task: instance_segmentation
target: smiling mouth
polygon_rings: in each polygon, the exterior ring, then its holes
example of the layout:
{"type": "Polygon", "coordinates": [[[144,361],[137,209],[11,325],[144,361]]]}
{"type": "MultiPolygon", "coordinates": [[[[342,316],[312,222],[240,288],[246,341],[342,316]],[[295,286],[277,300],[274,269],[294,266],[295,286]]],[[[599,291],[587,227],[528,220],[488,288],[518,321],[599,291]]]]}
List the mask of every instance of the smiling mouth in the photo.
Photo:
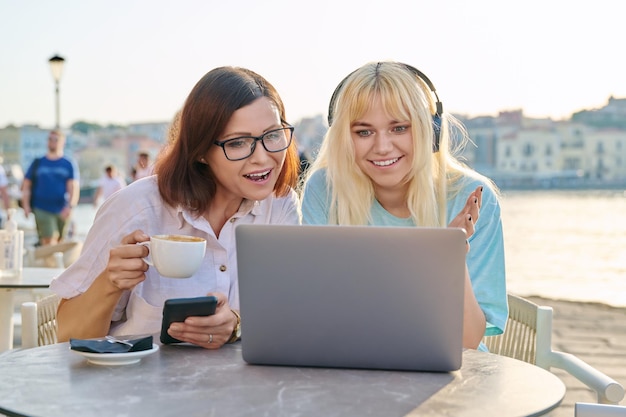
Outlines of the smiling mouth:
{"type": "Polygon", "coordinates": [[[262,181],[266,180],[269,176],[271,172],[271,169],[268,170],[263,172],[261,172],[249,174],[244,175],[244,177],[250,180],[255,181],[262,181]]]}
{"type": "Polygon", "coordinates": [[[400,160],[399,156],[398,158],[382,161],[371,161],[375,166],[384,167],[392,165],[396,163],[396,162],[400,160]]]}

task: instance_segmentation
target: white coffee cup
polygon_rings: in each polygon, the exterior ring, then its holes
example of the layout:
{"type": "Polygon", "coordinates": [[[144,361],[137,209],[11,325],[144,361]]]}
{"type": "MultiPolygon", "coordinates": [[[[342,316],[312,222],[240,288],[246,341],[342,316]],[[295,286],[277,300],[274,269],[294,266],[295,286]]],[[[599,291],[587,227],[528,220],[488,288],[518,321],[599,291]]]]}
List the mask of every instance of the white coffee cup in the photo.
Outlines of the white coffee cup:
{"type": "Polygon", "coordinates": [[[149,241],[139,243],[148,247],[150,252],[148,256],[142,259],[148,264],[155,267],[161,276],[171,278],[190,278],[200,267],[204,258],[206,249],[206,239],[198,237],[183,235],[153,235],[149,241]]]}

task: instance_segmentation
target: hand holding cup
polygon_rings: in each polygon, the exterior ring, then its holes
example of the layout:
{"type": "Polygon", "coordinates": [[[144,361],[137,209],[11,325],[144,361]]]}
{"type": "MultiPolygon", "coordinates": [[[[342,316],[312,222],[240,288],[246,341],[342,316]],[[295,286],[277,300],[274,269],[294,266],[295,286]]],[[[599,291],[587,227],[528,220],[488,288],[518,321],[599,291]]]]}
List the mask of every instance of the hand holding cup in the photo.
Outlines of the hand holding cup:
{"type": "Polygon", "coordinates": [[[150,252],[148,256],[142,259],[149,265],[155,267],[161,276],[171,278],[188,278],[195,274],[200,267],[204,258],[206,247],[206,240],[203,238],[185,235],[154,235],[147,241],[138,244],[147,246],[150,252]]]}

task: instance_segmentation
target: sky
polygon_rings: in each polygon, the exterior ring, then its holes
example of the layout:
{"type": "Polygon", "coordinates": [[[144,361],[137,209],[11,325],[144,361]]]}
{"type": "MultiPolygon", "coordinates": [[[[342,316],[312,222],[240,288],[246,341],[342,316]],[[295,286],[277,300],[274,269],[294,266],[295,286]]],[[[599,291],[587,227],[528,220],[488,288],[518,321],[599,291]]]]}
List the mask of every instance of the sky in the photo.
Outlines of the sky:
{"type": "Polygon", "coordinates": [[[55,90],[48,59],[57,53],[66,60],[60,84],[60,115],[62,128],[80,120],[105,125],[170,121],[192,88],[207,71],[223,65],[244,66],[261,74],[275,86],[285,102],[288,120],[295,124],[300,118],[326,114],[329,100],[336,85],[350,72],[369,61],[399,60],[421,69],[433,82],[446,111],[467,116],[497,115],[499,111],[522,109],[528,117],[569,118],[574,111],[604,107],[609,97],[626,97],[626,59],[623,46],[626,4],[616,0],[536,0],[514,1],[490,0],[312,0],[308,1],[288,0],[94,0],[0,0],[0,126],[36,124],[43,128],[55,126],[55,90]]]}

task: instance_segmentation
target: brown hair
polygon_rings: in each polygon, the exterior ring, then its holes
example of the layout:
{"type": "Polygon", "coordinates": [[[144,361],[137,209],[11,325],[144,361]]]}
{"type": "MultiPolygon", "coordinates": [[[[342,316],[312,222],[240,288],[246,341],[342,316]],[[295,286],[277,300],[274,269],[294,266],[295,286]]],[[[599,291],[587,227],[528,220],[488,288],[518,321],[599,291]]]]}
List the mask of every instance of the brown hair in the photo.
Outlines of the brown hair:
{"type": "MultiPolygon", "coordinates": [[[[158,178],[159,191],[165,202],[173,206],[180,205],[199,214],[204,212],[209,206],[216,192],[216,179],[211,167],[204,163],[199,162],[206,154],[215,141],[222,135],[227,124],[235,111],[250,104],[260,97],[268,97],[278,108],[282,124],[287,125],[284,105],[276,89],[265,79],[251,70],[232,67],[220,67],[212,70],[203,76],[191,91],[180,113],[180,118],[175,121],[178,132],[175,140],[170,139],[171,143],[167,150],[157,162],[155,168],[158,178]]],[[[276,196],[286,196],[290,189],[296,187],[299,171],[299,162],[295,139],[287,150],[285,161],[274,188],[276,196]]]]}

